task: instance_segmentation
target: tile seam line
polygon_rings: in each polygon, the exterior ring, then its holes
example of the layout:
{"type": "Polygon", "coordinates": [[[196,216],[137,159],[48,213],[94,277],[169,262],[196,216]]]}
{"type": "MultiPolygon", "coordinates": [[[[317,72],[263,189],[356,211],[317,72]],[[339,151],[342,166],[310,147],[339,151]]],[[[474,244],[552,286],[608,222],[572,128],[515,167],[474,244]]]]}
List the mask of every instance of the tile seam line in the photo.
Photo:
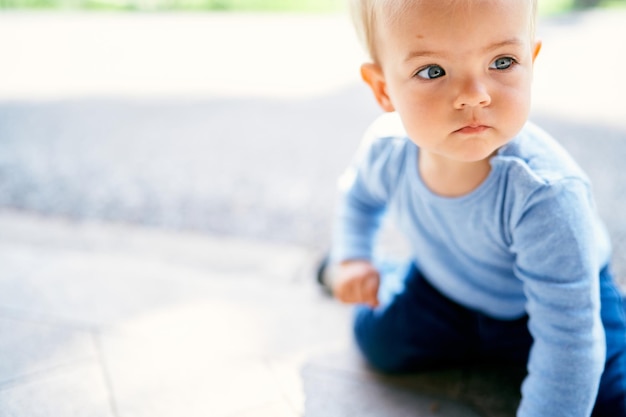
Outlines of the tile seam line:
{"type": "Polygon", "coordinates": [[[91,333],[97,357],[98,362],[105,387],[108,395],[108,401],[111,412],[114,417],[120,417],[119,410],[116,400],[112,377],[106,362],[106,358],[102,344],[100,331],[94,330],[91,333]]]}
{"type": "Polygon", "coordinates": [[[77,366],[96,363],[97,357],[89,357],[91,358],[86,358],[74,360],[67,363],[52,366],[48,368],[22,375],[0,383],[0,392],[15,388],[24,385],[26,385],[37,380],[46,378],[48,376],[61,373],[67,370],[70,370],[77,366]]]}
{"type": "Polygon", "coordinates": [[[276,385],[276,389],[280,397],[287,405],[289,409],[293,414],[293,416],[302,417],[304,415],[299,411],[299,407],[293,401],[281,386],[279,377],[276,372],[275,368],[273,367],[269,358],[264,358],[262,362],[264,366],[271,376],[274,381],[276,385]]]}

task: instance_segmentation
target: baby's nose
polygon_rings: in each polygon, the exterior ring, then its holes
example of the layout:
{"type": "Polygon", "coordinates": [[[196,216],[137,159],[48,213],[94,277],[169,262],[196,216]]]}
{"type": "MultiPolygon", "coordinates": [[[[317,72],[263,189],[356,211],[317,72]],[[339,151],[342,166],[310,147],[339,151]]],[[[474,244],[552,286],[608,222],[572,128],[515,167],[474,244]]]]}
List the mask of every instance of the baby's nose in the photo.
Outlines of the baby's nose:
{"type": "Polygon", "coordinates": [[[473,80],[467,80],[460,85],[459,91],[454,103],[455,108],[460,109],[468,107],[484,107],[491,104],[491,97],[485,85],[478,80],[471,79],[473,80]]]}

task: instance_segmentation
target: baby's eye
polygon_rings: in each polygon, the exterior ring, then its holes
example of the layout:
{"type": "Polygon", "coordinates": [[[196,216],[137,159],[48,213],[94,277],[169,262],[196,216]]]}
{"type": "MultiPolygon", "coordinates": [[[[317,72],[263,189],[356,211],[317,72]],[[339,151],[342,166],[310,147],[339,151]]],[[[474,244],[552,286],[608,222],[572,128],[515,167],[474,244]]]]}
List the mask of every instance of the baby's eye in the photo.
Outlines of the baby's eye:
{"type": "Polygon", "coordinates": [[[416,74],[418,77],[426,79],[433,79],[441,77],[447,74],[441,66],[437,65],[430,65],[417,72],[416,74]]]}
{"type": "Polygon", "coordinates": [[[489,68],[492,69],[501,70],[505,70],[509,68],[516,62],[514,58],[510,57],[501,57],[492,62],[492,63],[489,68]]]}

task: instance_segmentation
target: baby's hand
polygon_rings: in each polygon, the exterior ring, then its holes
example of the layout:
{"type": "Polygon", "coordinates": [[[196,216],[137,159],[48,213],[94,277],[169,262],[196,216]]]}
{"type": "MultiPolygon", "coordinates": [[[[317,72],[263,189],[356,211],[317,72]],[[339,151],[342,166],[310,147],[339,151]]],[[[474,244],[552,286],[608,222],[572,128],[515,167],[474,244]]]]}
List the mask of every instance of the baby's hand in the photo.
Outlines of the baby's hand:
{"type": "Polygon", "coordinates": [[[343,262],[335,267],[336,268],[333,272],[332,287],[334,296],[339,300],[345,303],[357,303],[366,304],[373,308],[379,306],[378,295],[377,297],[380,281],[380,277],[379,273],[369,261],[363,260],[350,260],[343,262]]]}

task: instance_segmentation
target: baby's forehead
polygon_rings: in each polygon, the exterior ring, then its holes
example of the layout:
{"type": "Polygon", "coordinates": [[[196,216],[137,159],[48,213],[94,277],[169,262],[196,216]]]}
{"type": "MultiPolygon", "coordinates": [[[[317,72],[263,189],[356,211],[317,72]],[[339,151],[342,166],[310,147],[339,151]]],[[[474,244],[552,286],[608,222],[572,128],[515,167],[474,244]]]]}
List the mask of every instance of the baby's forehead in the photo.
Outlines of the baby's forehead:
{"type": "Polygon", "coordinates": [[[524,10],[528,15],[529,29],[530,39],[534,38],[536,14],[537,0],[373,0],[374,4],[372,10],[376,27],[375,31],[377,32],[381,29],[390,28],[394,26],[405,16],[407,16],[409,10],[419,7],[427,13],[430,10],[436,9],[440,12],[443,11],[451,15],[459,13],[469,15],[472,8],[483,6],[494,6],[492,7],[504,6],[503,9],[507,9],[516,15],[524,15],[520,10],[524,10]],[[526,7],[520,9],[519,5],[526,5],[526,7]]]}

